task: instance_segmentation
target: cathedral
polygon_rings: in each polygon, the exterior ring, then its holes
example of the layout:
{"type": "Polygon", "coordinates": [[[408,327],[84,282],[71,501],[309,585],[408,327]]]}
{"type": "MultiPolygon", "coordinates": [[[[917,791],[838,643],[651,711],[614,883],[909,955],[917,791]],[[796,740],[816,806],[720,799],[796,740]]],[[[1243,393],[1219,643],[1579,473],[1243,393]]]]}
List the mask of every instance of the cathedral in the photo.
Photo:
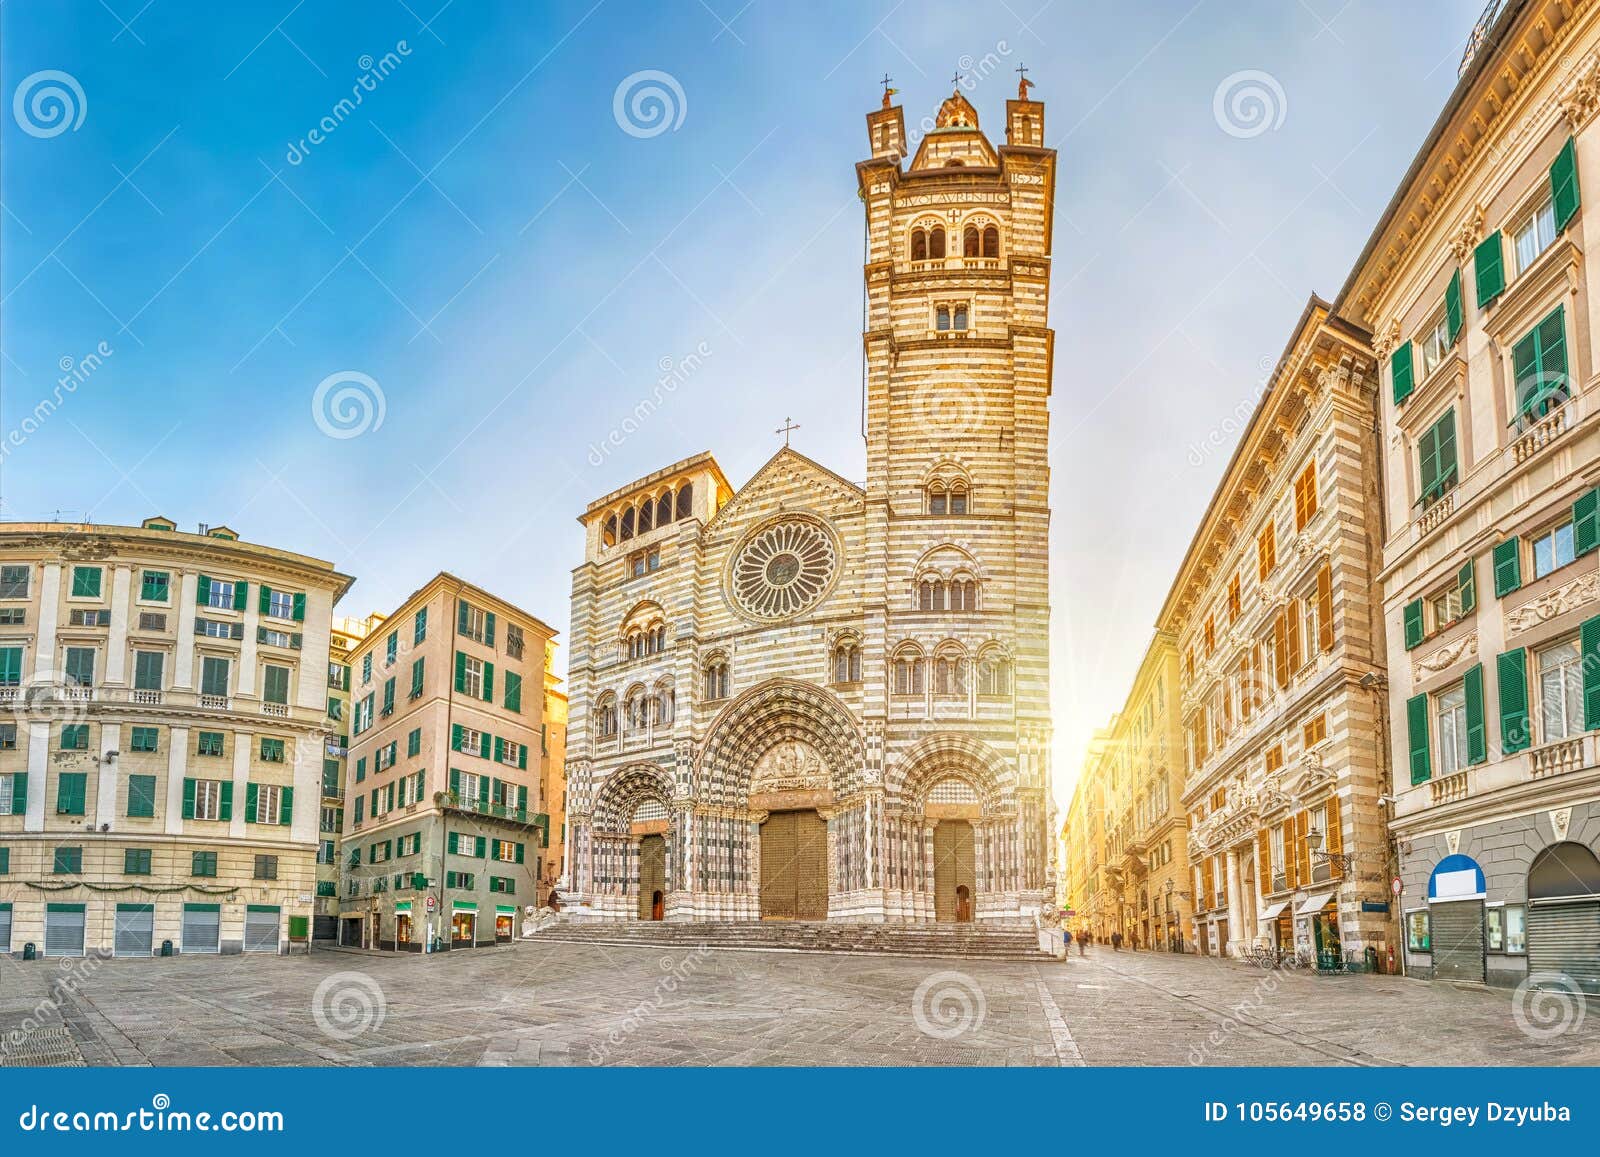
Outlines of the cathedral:
{"type": "Polygon", "coordinates": [[[911,157],[903,112],[888,92],[867,119],[871,157],[856,164],[867,229],[864,404],[867,468],[864,488],[786,446],[736,490],[708,452],[687,457],[599,498],[584,510],[585,557],[572,576],[567,868],[561,900],[572,918],[687,921],[970,922],[1028,926],[1052,897],[1048,658],[1048,414],[1054,340],[1047,319],[1056,152],[1044,146],[1043,108],[1024,81],[1006,108],[1005,144],[993,145],[959,88],[944,103],[911,157]]]}

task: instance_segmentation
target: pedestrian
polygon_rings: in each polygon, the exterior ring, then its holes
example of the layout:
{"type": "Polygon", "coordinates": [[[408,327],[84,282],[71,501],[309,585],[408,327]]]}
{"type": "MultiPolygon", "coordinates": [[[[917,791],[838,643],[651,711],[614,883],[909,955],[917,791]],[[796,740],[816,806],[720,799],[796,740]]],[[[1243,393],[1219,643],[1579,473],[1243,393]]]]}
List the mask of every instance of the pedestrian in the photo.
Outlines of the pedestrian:
{"type": "Polygon", "coordinates": [[[1120,947],[1123,939],[1120,931],[1114,931],[1110,937],[1112,946],[1114,951],[1120,951],[1120,947]]]}
{"type": "Polygon", "coordinates": [[[1088,938],[1088,932],[1080,932],[1078,939],[1078,945],[1080,957],[1086,956],[1086,945],[1088,938]]]}
{"type": "Polygon", "coordinates": [[[1069,928],[1063,927],[1062,931],[1064,948],[1063,959],[1067,958],[1070,953],[1070,947],[1073,939],[1073,935],[1069,928]]]}

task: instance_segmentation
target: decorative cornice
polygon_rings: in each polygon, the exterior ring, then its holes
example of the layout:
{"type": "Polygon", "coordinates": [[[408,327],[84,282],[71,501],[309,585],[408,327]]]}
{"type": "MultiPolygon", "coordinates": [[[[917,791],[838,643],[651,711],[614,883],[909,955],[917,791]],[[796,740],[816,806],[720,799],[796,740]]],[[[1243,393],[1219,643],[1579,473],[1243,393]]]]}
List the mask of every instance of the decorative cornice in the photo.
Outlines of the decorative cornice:
{"type": "Polygon", "coordinates": [[[1590,54],[1587,58],[1575,63],[1572,68],[1575,78],[1559,98],[1561,111],[1573,135],[1583,129],[1600,108],[1600,54],[1590,54]]]}
{"type": "Polygon", "coordinates": [[[1505,617],[1508,637],[1519,634],[1570,611],[1589,605],[1600,599],[1600,571],[1591,571],[1575,580],[1556,588],[1508,613],[1505,617]]]}

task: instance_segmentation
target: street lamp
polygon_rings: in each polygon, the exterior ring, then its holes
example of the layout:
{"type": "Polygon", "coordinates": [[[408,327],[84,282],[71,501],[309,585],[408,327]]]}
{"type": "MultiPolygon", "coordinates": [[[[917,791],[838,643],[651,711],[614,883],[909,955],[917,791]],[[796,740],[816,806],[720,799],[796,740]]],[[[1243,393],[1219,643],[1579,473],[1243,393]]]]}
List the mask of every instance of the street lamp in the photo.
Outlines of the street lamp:
{"type": "Polygon", "coordinates": [[[1307,847],[1311,855],[1332,866],[1338,867],[1342,873],[1348,874],[1356,858],[1353,854],[1336,853],[1323,850],[1324,837],[1320,829],[1312,828],[1307,834],[1306,839],[1307,847]]]}

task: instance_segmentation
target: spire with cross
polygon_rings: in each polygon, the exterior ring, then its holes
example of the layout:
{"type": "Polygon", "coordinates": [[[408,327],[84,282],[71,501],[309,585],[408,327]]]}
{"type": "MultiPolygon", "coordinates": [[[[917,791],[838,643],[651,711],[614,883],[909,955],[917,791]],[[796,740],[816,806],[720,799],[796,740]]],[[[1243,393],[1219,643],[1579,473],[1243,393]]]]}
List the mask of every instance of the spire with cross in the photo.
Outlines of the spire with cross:
{"type": "Polygon", "coordinates": [[[891,97],[899,91],[892,87],[892,77],[886,72],[881,82],[884,87],[883,100],[882,107],[886,109],[891,107],[891,97]]]}
{"type": "Polygon", "coordinates": [[[799,424],[792,423],[792,419],[786,416],[784,425],[773,432],[777,434],[782,434],[785,439],[785,446],[787,449],[790,445],[790,437],[793,430],[801,428],[799,424]]]}
{"type": "Polygon", "coordinates": [[[1019,74],[1020,79],[1018,93],[1018,99],[1025,101],[1032,99],[1028,96],[1028,91],[1035,83],[1027,79],[1027,67],[1020,65],[1015,71],[1019,74]]]}

